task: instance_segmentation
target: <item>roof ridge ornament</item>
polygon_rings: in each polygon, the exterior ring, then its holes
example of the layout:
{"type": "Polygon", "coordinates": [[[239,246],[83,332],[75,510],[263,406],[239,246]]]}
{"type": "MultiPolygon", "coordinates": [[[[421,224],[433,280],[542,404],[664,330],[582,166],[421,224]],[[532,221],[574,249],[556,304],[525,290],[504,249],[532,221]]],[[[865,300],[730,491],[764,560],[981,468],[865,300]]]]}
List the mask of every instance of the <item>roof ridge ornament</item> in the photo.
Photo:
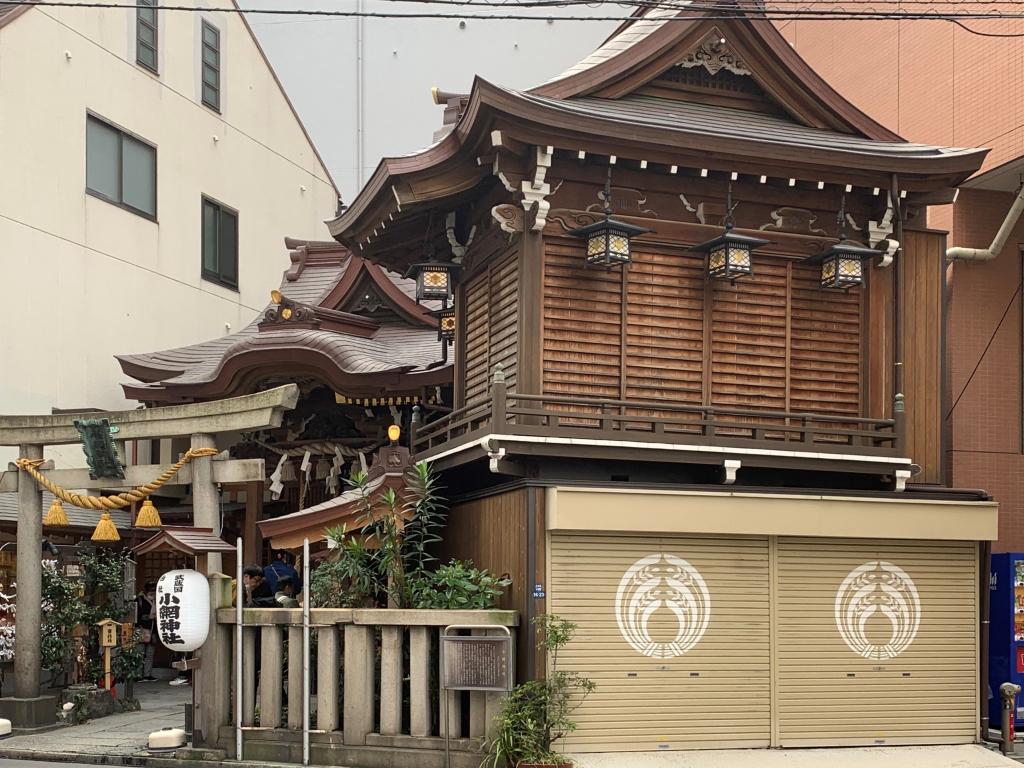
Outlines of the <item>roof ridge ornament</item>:
{"type": "Polygon", "coordinates": [[[726,38],[716,26],[707,33],[696,48],[687,54],[677,66],[684,68],[691,68],[703,66],[712,76],[723,69],[737,75],[751,76],[752,72],[740,56],[729,45],[726,38]]]}

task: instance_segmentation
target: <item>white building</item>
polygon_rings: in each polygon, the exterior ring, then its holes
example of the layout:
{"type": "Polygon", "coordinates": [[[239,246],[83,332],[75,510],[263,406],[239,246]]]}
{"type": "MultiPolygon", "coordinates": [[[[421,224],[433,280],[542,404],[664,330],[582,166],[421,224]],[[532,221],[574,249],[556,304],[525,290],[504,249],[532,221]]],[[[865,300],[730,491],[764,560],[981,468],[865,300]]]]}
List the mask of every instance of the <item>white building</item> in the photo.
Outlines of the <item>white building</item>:
{"type": "Polygon", "coordinates": [[[0,346],[0,413],[47,413],[52,408],[125,408],[115,353],[172,347],[216,337],[243,326],[265,307],[268,288],[278,284],[284,264],[283,236],[323,239],[323,221],[335,212],[337,195],[334,184],[244,18],[215,8],[234,8],[230,0],[209,0],[203,13],[0,5],[0,272],[4,289],[0,346]]]}

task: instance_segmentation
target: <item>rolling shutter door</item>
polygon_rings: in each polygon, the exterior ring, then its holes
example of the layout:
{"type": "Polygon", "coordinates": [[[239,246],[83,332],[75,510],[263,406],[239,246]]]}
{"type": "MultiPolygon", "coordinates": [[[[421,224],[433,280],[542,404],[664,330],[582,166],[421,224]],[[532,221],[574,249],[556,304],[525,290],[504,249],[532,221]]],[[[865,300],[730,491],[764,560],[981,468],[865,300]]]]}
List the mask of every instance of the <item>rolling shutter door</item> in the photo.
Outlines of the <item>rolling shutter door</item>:
{"type": "Polygon", "coordinates": [[[549,610],[578,624],[576,637],[559,655],[559,668],[592,678],[598,687],[572,716],[579,727],[559,749],[572,752],[665,750],[725,747],[765,747],[770,739],[768,543],[763,537],[593,535],[555,532],[551,536],[549,610]],[[666,602],[674,604],[686,618],[680,622],[666,602]],[[643,613],[657,602],[658,606],[645,623],[643,613]]]}
{"type": "Polygon", "coordinates": [[[977,552],[975,543],[779,538],[776,556],[776,713],[780,746],[970,743],[974,740],[977,716],[977,552]]]}

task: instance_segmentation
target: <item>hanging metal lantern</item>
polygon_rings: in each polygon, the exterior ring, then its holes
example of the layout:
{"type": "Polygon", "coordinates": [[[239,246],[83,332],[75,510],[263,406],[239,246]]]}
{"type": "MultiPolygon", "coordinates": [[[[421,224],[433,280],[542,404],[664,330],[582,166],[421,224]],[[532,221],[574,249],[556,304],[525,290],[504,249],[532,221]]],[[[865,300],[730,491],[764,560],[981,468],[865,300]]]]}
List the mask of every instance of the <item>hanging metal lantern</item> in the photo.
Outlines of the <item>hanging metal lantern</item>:
{"type": "Polygon", "coordinates": [[[448,343],[454,340],[456,331],[457,319],[456,307],[454,306],[445,306],[438,310],[435,310],[432,314],[438,318],[438,340],[448,343]]]}
{"type": "Polygon", "coordinates": [[[863,284],[863,261],[882,256],[882,252],[859,244],[845,241],[845,235],[841,235],[839,241],[825,251],[806,260],[806,263],[821,265],[820,284],[821,288],[846,290],[863,284]]]}
{"type": "Polygon", "coordinates": [[[586,260],[589,265],[604,267],[608,269],[630,263],[631,259],[631,238],[652,230],[620,221],[611,217],[611,167],[609,166],[604,192],[604,218],[592,224],[572,230],[568,234],[575,237],[587,239],[586,260]]]}
{"type": "Polygon", "coordinates": [[[727,194],[726,212],[724,225],[726,229],[722,235],[692,247],[693,251],[707,253],[707,268],[710,278],[734,281],[740,277],[753,274],[752,251],[771,242],[760,238],[732,233],[733,224],[732,213],[736,206],[731,201],[731,182],[727,194]]]}
{"type": "Polygon", "coordinates": [[[805,264],[821,264],[820,287],[827,289],[836,289],[845,290],[863,285],[863,262],[873,258],[883,256],[882,252],[857,243],[846,242],[845,225],[846,221],[845,206],[845,195],[843,195],[837,218],[839,229],[838,241],[826,250],[805,260],[805,264]]]}
{"type": "Polygon", "coordinates": [[[452,262],[427,261],[410,265],[404,277],[416,279],[416,297],[417,301],[439,300],[444,301],[451,300],[453,293],[453,286],[460,266],[452,262]]]}

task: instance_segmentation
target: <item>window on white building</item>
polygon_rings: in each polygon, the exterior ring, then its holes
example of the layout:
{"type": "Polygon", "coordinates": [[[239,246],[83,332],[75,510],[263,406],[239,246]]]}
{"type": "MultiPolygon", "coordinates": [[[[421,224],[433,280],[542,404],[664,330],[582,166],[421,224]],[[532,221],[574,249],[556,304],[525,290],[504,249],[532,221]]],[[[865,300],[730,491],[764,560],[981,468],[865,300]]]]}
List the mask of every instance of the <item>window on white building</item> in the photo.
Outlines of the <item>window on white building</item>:
{"type": "Polygon", "coordinates": [[[221,87],[220,83],[221,63],[220,33],[218,29],[204,19],[201,34],[202,52],[201,65],[202,103],[218,112],[221,107],[221,87]]]}
{"type": "Polygon", "coordinates": [[[232,288],[238,288],[238,219],[237,212],[205,196],[202,199],[202,278],[232,288]]]}
{"type": "Polygon", "coordinates": [[[136,62],[154,73],[158,73],[158,48],[159,36],[156,0],[137,0],[136,33],[136,62]]]}
{"type": "Polygon", "coordinates": [[[156,218],[157,202],[156,178],[157,172],[156,148],[136,137],[131,135],[92,115],[87,115],[87,182],[86,186],[89,193],[139,214],[152,218],[156,218]]]}

